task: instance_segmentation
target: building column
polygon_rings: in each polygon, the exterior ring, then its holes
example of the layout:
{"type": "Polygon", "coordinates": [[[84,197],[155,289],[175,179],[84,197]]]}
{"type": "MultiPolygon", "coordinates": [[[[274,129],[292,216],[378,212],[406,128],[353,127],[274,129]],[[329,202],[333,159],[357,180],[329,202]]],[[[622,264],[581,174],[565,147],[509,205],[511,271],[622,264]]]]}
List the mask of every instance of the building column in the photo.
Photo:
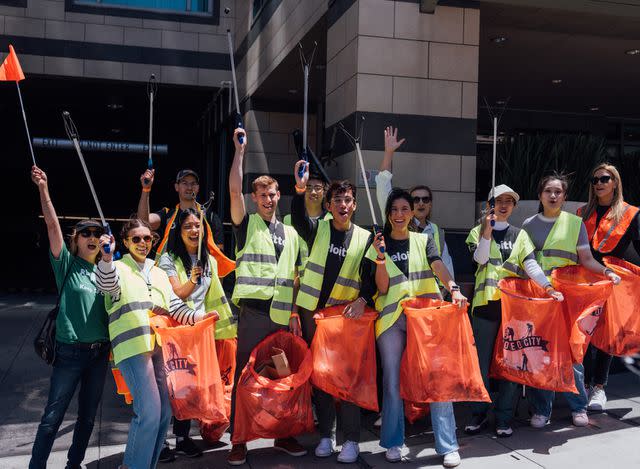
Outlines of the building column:
{"type": "MultiPolygon", "coordinates": [[[[394,186],[403,187],[426,184],[434,191],[433,220],[447,229],[467,229],[474,224],[475,199],[476,135],[479,39],[479,10],[469,1],[470,8],[438,5],[434,14],[420,14],[418,1],[368,0],[334,2],[328,13],[325,142],[330,139],[337,124],[342,122],[352,134],[355,130],[355,123],[365,117],[362,147],[366,170],[377,170],[382,160],[384,145],[384,126],[391,125],[399,127],[399,136],[408,139],[396,153],[393,166],[394,186]]],[[[338,132],[334,149],[340,176],[357,182],[358,187],[364,187],[355,153],[343,134],[338,132]]],[[[355,219],[360,224],[372,223],[364,195],[358,197],[360,203],[355,219]]]]}

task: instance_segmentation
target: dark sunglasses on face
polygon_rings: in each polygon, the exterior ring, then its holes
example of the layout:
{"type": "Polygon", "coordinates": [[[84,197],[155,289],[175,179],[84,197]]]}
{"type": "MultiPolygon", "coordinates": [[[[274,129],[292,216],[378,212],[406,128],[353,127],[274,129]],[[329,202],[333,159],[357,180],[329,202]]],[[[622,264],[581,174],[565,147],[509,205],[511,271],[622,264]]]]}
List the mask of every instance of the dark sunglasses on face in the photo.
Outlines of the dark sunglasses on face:
{"type": "Polygon", "coordinates": [[[79,232],[79,235],[83,237],[84,238],[89,238],[93,236],[94,237],[98,238],[104,234],[104,230],[92,229],[84,229],[79,232]]]}
{"type": "Polygon", "coordinates": [[[143,239],[145,243],[151,243],[152,239],[153,239],[151,235],[147,235],[143,236],[135,236],[127,238],[129,239],[135,244],[139,244],[143,239]]]}
{"type": "Polygon", "coordinates": [[[414,196],[413,199],[414,204],[419,202],[422,201],[422,203],[427,204],[431,202],[431,197],[429,196],[420,197],[418,196],[414,196]]]}
{"type": "Polygon", "coordinates": [[[609,182],[612,178],[610,175],[605,175],[600,177],[596,177],[594,176],[591,180],[592,184],[595,185],[599,183],[605,184],[609,182]]]}

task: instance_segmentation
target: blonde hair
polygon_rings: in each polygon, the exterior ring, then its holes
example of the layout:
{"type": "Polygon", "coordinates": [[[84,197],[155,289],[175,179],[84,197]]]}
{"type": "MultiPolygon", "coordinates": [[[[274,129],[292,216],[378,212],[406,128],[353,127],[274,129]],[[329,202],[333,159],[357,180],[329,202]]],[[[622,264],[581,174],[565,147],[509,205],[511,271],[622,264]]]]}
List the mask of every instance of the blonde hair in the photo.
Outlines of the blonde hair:
{"type": "Polygon", "coordinates": [[[252,183],[252,189],[253,193],[257,192],[258,188],[263,187],[268,187],[272,185],[276,185],[275,186],[276,191],[279,190],[278,184],[276,180],[270,176],[266,175],[263,175],[256,178],[252,183]]]}
{"type": "MultiPolygon", "coordinates": [[[[624,212],[624,204],[622,183],[620,175],[616,167],[608,163],[601,163],[592,170],[592,176],[600,170],[604,170],[611,174],[613,181],[617,183],[617,185],[614,189],[613,198],[610,211],[607,216],[608,219],[613,220],[615,224],[619,223],[624,212]]],[[[589,196],[586,208],[582,215],[582,218],[585,222],[589,218],[596,208],[598,204],[598,199],[595,190],[595,185],[589,182],[589,196]]]]}

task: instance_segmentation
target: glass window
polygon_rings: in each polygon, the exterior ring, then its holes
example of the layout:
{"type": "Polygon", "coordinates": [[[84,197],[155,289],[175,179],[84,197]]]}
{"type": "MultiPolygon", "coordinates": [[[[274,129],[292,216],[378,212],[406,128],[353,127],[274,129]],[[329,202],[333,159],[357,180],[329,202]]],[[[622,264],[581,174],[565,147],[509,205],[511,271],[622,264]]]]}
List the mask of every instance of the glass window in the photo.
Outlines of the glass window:
{"type": "Polygon", "coordinates": [[[133,9],[161,11],[188,13],[210,13],[212,10],[213,0],[75,0],[74,4],[81,5],[93,5],[107,7],[121,7],[133,9]]]}

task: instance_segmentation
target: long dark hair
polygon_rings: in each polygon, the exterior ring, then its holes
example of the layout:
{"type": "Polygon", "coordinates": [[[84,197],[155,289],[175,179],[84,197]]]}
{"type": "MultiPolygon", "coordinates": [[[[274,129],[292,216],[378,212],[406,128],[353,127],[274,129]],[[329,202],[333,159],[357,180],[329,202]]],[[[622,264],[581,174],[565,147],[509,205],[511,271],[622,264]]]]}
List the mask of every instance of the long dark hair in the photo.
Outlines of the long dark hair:
{"type": "MultiPolygon", "coordinates": [[[[389,194],[385,206],[385,217],[384,224],[383,233],[385,237],[389,236],[391,232],[391,225],[389,222],[389,216],[391,212],[392,205],[396,200],[403,199],[407,201],[412,211],[413,211],[414,207],[414,203],[410,193],[404,189],[394,188],[389,194]]],[[[410,222],[408,227],[410,231],[415,231],[415,226],[412,219],[410,222]]]]}
{"type": "MultiPolygon", "coordinates": [[[[190,215],[199,220],[200,215],[197,209],[192,208],[188,208],[180,211],[176,220],[176,232],[171,241],[167,247],[167,252],[172,255],[181,259],[186,272],[188,276],[191,274],[192,264],[191,256],[190,256],[182,239],[181,230],[183,225],[190,215]]],[[[204,230],[202,238],[201,250],[203,254],[201,261],[202,263],[203,272],[205,272],[208,264],[208,254],[207,243],[208,229],[205,221],[203,218],[203,228],[204,230]]]]}
{"type": "MultiPolygon", "coordinates": [[[[542,194],[546,185],[551,181],[556,180],[560,182],[562,188],[565,195],[565,202],[568,189],[568,178],[564,173],[553,172],[553,173],[543,177],[538,183],[537,192],[539,199],[542,194]]],[[[539,203],[538,212],[540,213],[544,213],[544,208],[542,202],[539,203]]]]}

